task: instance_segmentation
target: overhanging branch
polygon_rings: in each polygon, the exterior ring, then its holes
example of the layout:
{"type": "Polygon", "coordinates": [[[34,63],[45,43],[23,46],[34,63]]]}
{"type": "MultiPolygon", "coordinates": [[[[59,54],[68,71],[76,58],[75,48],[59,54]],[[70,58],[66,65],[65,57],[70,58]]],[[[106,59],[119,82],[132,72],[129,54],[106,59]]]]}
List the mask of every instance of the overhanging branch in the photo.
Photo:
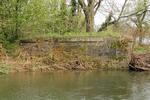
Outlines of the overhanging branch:
{"type": "Polygon", "coordinates": [[[85,0],[78,0],[78,1],[80,5],[83,10],[86,10],[86,5],[84,1],[85,0]]]}
{"type": "Polygon", "coordinates": [[[95,4],[94,8],[95,8],[94,14],[96,14],[101,4],[101,2],[104,0],[100,0],[95,4]]]}

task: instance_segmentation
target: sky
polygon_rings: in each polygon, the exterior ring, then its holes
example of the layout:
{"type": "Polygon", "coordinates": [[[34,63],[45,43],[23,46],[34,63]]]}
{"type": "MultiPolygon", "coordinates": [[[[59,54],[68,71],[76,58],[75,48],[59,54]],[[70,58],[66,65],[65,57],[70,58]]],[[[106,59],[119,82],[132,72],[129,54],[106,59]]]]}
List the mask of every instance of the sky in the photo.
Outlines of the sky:
{"type": "MultiPolygon", "coordinates": [[[[103,1],[99,9],[94,18],[94,22],[95,26],[96,29],[100,27],[105,20],[108,15],[111,11],[112,8],[113,10],[113,16],[114,14],[116,18],[120,13],[120,11],[125,1],[126,0],[103,0],[103,1]]],[[[128,4],[127,9],[129,9],[131,12],[133,10],[135,6],[134,7],[134,2],[133,4],[132,2],[133,6],[129,5],[128,4]]],[[[129,0],[126,2],[131,2],[136,1],[138,0],[129,0]]],[[[68,4],[71,0],[67,0],[68,4]]],[[[88,0],[84,0],[86,1],[88,0]]],[[[149,1],[150,3],[150,0],[149,1]]]]}
{"type": "MultiPolygon", "coordinates": [[[[108,5],[103,4],[106,2],[103,2],[102,6],[103,5],[102,9],[101,7],[100,6],[99,10],[95,16],[94,20],[95,24],[95,26],[99,26],[100,25],[105,21],[106,17],[108,14],[108,12],[106,13],[107,12],[104,13],[103,9],[102,11],[103,8],[108,9],[108,11],[111,11],[109,7],[106,6],[108,5]]],[[[110,2],[114,2],[112,3],[118,6],[118,8],[122,8],[121,7],[123,4],[125,0],[109,0],[110,2]]],[[[112,4],[112,6],[113,6],[113,5],[112,4]]]]}

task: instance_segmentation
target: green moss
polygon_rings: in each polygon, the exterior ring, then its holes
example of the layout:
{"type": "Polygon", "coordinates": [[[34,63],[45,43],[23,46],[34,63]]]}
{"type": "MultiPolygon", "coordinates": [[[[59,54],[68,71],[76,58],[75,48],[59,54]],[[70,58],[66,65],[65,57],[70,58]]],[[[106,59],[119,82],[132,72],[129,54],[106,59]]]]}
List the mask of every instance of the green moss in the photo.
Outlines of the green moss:
{"type": "Polygon", "coordinates": [[[134,51],[135,53],[140,54],[146,53],[150,53],[150,46],[141,46],[137,45],[136,47],[135,45],[134,51]]]}

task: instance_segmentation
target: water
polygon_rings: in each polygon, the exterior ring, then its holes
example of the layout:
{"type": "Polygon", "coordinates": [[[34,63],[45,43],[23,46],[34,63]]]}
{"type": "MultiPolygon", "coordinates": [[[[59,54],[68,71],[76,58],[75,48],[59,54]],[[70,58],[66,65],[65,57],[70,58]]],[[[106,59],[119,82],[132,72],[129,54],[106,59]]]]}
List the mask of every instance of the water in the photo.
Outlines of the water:
{"type": "Polygon", "coordinates": [[[0,100],[150,100],[150,73],[140,73],[128,72],[114,71],[104,72],[99,71],[95,72],[66,72],[44,73],[22,73],[6,75],[1,75],[0,78],[0,100]]]}

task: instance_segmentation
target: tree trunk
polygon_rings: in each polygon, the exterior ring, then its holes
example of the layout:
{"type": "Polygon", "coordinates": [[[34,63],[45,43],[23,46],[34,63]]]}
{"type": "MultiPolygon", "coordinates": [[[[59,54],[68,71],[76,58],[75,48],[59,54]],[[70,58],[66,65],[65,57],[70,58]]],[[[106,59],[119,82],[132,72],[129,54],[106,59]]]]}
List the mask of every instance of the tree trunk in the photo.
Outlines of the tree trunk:
{"type": "Polygon", "coordinates": [[[71,10],[72,16],[75,16],[77,12],[77,8],[78,9],[76,0],[71,0],[71,4],[72,6],[71,10]]]}
{"type": "Polygon", "coordinates": [[[143,41],[143,34],[144,34],[142,25],[141,25],[138,27],[139,31],[139,45],[142,45],[143,41]]]}
{"type": "Polygon", "coordinates": [[[84,11],[85,15],[86,28],[86,32],[94,32],[94,2],[96,1],[92,0],[89,0],[88,3],[88,5],[85,12],[84,11]]]}
{"type": "Polygon", "coordinates": [[[20,24],[19,19],[20,7],[20,3],[19,5],[20,1],[21,0],[17,0],[16,2],[15,13],[15,30],[13,38],[14,40],[18,39],[19,35],[19,30],[20,24]]]}
{"type": "Polygon", "coordinates": [[[85,4],[84,0],[78,0],[78,1],[80,5],[83,10],[85,17],[86,31],[87,32],[94,32],[94,18],[95,10],[94,12],[95,8],[94,10],[95,3],[95,0],[87,0],[87,6],[86,3],[85,4]]]}
{"type": "Polygon", "coordinates": [[[94,19],[93,12],[88,12],[90,13],[86,13],[85,16],[86,30],[86,32],[93,32],[94,30],[94,19]]]}

